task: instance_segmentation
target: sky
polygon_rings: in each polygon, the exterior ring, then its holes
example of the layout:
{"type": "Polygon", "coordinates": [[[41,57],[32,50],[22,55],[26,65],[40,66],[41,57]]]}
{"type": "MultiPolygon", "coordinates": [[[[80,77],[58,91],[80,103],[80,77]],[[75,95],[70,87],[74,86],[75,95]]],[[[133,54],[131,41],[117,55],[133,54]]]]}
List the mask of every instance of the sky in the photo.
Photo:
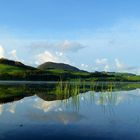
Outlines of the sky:
{"type": "Polygon", "coordinates": [[[45,62],[50,61],[70,64],[84,70],[93,71],[105,71],[128,72],[140,74],[140,66],[139,62],[140,58],[139,54],[140,50],[140,2],[139,0],[105,0],[19,0],[0,0],[0,57],[2,57],[22,62],[29,65],[36,66],[45,62]]]}

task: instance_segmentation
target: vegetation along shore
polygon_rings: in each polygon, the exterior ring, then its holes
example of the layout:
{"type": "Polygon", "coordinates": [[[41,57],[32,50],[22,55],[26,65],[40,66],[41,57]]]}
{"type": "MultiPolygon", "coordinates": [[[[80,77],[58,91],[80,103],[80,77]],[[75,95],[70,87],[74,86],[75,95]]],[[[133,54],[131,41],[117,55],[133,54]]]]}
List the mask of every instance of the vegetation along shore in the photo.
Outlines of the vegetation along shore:
{"type": "Polygon", "coordinates": [[[140,76],[135,74],[128,73],[108,72],[103,72],[105,71],[100,72],[96,71],[94,72],[90,72],[82,70],[70,65],[61,63],[47,62],[42,64],[37,67],[28,66],[20,62],[6,59],[5,58],[1,58],[0,61],[0,80],[7,80],[26,81],[75,81],[80,80],[78,79],[85,81],[109,81],[128,82],[140,82],[140,76]]]}

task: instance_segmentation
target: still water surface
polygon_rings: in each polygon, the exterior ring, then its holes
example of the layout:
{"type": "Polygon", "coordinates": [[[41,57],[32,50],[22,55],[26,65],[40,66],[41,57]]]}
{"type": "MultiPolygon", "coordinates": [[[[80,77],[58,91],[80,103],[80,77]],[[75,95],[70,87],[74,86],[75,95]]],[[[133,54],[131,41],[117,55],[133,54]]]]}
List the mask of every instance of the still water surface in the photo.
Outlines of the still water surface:
{"type": "Polygon", "coordinates": [[[39,139],[39,140],[44,139],[104,139],[109,140],[116,139],[114,140],[123,139],[140,139],[140,84],[125,84],[121,85],[108,84],[99,86],[100,84],[92,87],[87,85],[77,86],[73,85],[72,87],[66,83],[63,87],[63,83],[59,84],[49,83],[51,84],[37,85],[0,85],[0,140],[7,140],[12,139],[16,140],[39,139]]]}

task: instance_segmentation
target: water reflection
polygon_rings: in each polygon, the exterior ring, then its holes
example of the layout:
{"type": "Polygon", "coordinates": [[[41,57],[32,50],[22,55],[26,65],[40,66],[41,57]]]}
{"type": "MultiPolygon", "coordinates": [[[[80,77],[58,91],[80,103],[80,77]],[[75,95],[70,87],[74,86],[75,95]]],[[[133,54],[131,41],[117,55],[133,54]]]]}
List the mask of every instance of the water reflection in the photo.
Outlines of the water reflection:
{"type": "MultiPolygon", "coordinates": [[[[10,107],[8,108],[9,112],[13,113],[14,115],[16,106],[20,103],[21,105],[24,101],[25,100],[23,98],[31,96],[30,101],[31,99],[30,104],[35,108],[43,111],[44,112],[48,112],[52,110],[57,111],[64,111],[65,107],[66,111],[71,109],[73,111],[77,112],[80,110],[81,104],[91,104],[89,105],[95,104],[103,107],[105,112],[106,105],[108,108],[111,106],[116,106],[123,102],[127,99],[132,99],[136,97],[140,96],[140,88],[139,90],[140,84],[138,83],[84,83],[74,83],[64,82],[66,83],[58,82],[60,83],[41,84],[33,85],[35,84],[13,85],[0,85],[0,102],[1,104],[15,101],[9,105],[10,107]]],[[[3,111],[3,105],[0,105],[0,115],[3,111]]],[[[111,110],[113,111],[113,108],[109,109],[111,110]]]]}
{"type": "Polygon", "coordinates": [[[62,136],[66,138],[69,136],[73,136],[73,138],[96,138],[117,139],[121,139],[122,136],[130,136],[125,138],[131,138],[136,139],[135,135],[140,138],[139,132],[140,126],[140,112],[139,108],[140,104],[140,83],[88,83],[82,82],[74,83],[64,82],[66,83],[59,82],[61,83],[40,84],[4,85],[0,85],[0,127],[0,139],[8,139],[12,137],[14,139],[21,139],[20,135],[26,132],[28,134],[25,139],[29,138],[28,136],[35,139],[40,138],[45,139],[49,137],[62,136]]]}
{"type": "Polygon", "coordinates": [[[114,95],[116,96],[112,96],[111,92],[122,91],[128,91],[138,89],[140,88],[140,84],[138,83],[94,83],[90,83],[80,82],[74,83],[66,82],[64,83],[60,82],[58,83],[38,84],[0,84],[0,103],[5,103],[20,100],[24,98],[25,97],[36,95],[42,99],[46,101],[61,100],[67,99],[71,97],[73,97],[73,102],[74,104],[79,101],[78,96],[80,93],[84,93],[89,91],[92,93],[91,95],[94,100],[94,92],[99,92],[100,97],[100,101],[103,103],[107,101],[104,100],[112,101],[116,99],[117,94],[114,95]]]}

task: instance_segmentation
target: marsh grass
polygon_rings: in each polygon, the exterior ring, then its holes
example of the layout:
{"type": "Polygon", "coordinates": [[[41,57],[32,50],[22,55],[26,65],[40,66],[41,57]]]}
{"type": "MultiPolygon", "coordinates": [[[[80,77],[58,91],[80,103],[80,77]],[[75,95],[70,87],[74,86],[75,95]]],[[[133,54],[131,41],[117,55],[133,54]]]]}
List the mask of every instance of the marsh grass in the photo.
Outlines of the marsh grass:
{"type": "Polygon", "coordinates": [[[81,101],[79,94],[85,93],[85,92],[89,91],[90,95],[90,100],[93,104],[94,103],[96,99],[95,96],[96,91],[99,91],[100,89],[99,97],[99,101],[98,101],[101,105],[105,105],[107,102],[111,104],[112,104],[112,100],[114,102],[115,100],[113,95],[112,94],[113,89],[115,88],[115,84],[113,83],[105,84],[107,83],[94,83],[96,82],[87,83],[84,81],[79,81],[71,83],[69,82],[64,82],[64,84],[61,80],[57,85],[54,92],[56,95],[56,99],[66,99],[62,101],[67,104],[69,98],[71,97],[71,107],[72,105],[74,109],[78,111],[80,107],[80,99],[81,101]]]}
{"type": "Polygon", "coordinates": [[[81,105],[81,95],[85,93],[89,94],[88,100],[85,99],[87,98],[82,97],[84,100],[85,104],[88,104],[88,102],[93,103],[91,104],[97,103],[101,106],[105,113],[107,109],[109,114],[114,114],[113,111],[112,105],[117,105],[118,103],[120,92],[118,92],[118,90],[121,91],[121,89],[129,90],[130,87],[130,89],[140,87],[140,85],[136,84],[133,85],[133,86],[129,83],[124,83],[106,82],[108,83],[102,82],[88,82],[80,81],[81,80],[74,82],[65,82],[63,83],[62,81],[57,84],[56,89],[54,92],[56,95],[57,99],[61,99],[65,104],[68,108],[68,103],[70,98],[71,100],[71,104],[69,104],[75,111],[79,111],[81,105]]]}

